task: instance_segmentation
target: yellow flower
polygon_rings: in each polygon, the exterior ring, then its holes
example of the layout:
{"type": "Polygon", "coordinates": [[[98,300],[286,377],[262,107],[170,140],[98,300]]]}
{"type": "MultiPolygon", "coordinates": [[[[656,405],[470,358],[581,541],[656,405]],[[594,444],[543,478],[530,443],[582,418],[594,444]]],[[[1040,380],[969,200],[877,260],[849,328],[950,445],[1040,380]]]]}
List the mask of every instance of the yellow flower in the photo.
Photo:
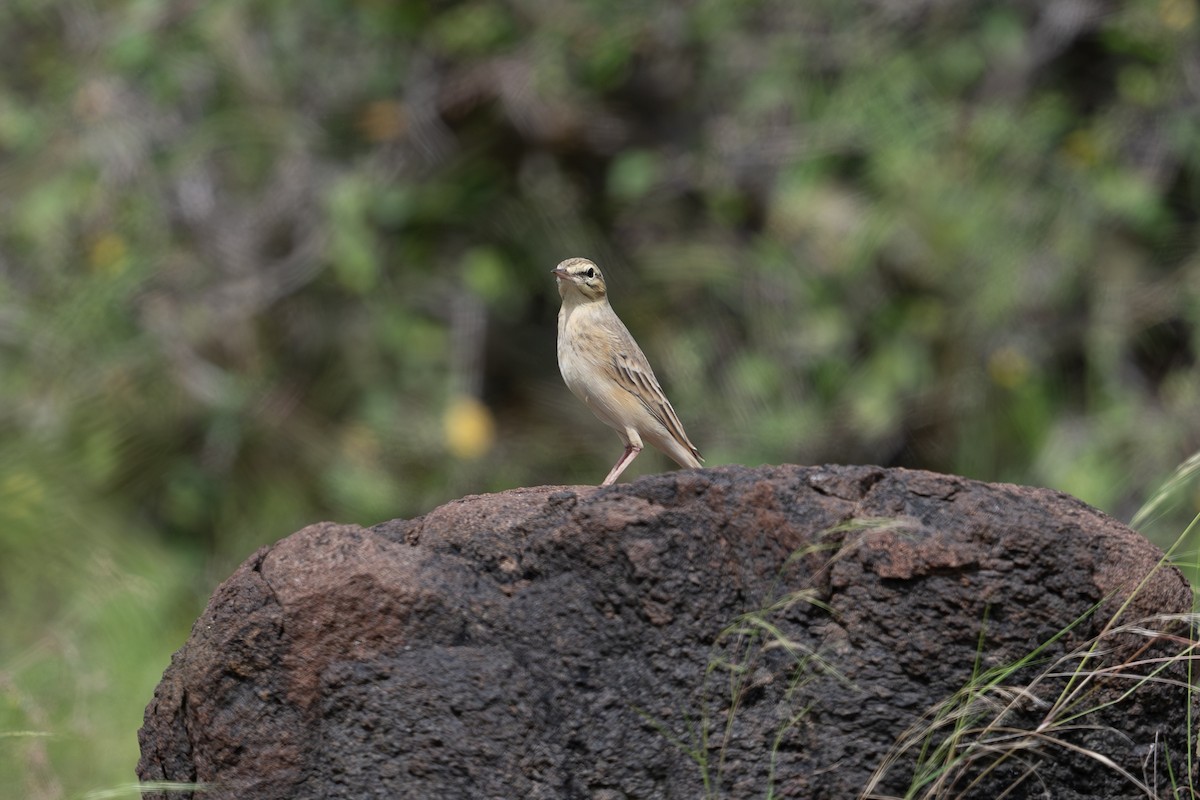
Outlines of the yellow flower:
{"type": "Polygon", "coordinates": [[[459,395],[451,400],[443,416],[443,428],[446,444],[450,452],[459,459],[474,460],[483,456],[491,449],[495,438],[495,426],[493,417],[487,406],[477,399],[468,395],[459,395]]]}

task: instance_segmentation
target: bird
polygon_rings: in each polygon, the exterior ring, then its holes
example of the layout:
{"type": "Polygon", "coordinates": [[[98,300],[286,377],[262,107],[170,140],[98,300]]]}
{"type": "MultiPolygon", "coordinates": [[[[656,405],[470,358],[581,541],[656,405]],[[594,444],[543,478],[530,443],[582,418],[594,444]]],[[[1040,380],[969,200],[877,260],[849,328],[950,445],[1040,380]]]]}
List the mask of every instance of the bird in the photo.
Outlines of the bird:
{"type": "Polygon", "coordinates": [[[577,257],[564,260],[552,270],[562,302],[558,317],[557,356],[560,371],[567,387],[604,423],[615,430],[625,446],[624,451],[600,486],[612,485],[648,442],[685,468],[700,468],[703,457],[689,439],[675,411],[665,395],[644,353],[610,305],[606,283],[599,267],[589,259],[577,257]]]}

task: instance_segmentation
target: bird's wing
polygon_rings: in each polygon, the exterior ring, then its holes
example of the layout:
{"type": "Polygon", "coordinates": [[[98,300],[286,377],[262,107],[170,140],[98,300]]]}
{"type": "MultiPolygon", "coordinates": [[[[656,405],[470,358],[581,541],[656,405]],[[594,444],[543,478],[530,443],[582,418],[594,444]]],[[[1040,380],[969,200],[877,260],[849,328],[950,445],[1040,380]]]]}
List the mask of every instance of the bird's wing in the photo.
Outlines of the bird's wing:
{"type": "Polygon", "coordinates": [[[613,349],[611,363],[605,366],[611,370],[610,375],[617,384],[635,396],[656,419],[663,424],[672,437],[695,455],[698,459],[702,458],[697,448],[690,442],[679,419],[656,378],[645,356],[626,329],[613,349]]]}

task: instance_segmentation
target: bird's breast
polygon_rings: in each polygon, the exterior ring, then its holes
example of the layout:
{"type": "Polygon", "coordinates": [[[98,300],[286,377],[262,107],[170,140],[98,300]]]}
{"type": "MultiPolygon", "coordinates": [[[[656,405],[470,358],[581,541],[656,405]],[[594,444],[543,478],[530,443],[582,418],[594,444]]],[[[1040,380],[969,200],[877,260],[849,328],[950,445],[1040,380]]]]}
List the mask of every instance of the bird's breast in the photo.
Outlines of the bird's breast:
{"type": "Polygon", "coordinates": [[[587,402],[589,394],[586,386],[595,380],[588,378],[596,370],[590,364],[587,355],[587,347],[583,337],[587,333],[578,330],[577,320],[572,319],[573,315],[565,311],[559,314],[559,332],[557,344],[557,355],[560,371],[565,383],[574,394],[587,402]]]}
{"type": "Polygon", "coordinates": [[[558,361],[562,377],[569,389],[596,412],[598,405],[608,405],[606,397],[614,391],[610,380],[606,377],[603,366],[606,358],[606,345],[601,322],[589,306],[576,306],[572,308],[565,307],[560,311],[557,347],[558,361]]]}

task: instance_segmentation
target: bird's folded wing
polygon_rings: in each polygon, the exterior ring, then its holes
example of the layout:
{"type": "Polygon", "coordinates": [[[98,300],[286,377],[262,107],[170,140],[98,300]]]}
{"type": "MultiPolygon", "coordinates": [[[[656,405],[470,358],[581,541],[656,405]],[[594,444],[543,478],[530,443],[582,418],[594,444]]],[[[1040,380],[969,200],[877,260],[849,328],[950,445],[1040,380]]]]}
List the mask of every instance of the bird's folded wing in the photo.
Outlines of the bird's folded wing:
{"type": "Polygon", "coordinates": [[[623,388],[633,394],[679,443],[699,456],[699,452],[689,440],[680,421],[644,357],[640,352],[634,353],[621,352],[614,354],[611,364],[611,377],[623,388]]]}

